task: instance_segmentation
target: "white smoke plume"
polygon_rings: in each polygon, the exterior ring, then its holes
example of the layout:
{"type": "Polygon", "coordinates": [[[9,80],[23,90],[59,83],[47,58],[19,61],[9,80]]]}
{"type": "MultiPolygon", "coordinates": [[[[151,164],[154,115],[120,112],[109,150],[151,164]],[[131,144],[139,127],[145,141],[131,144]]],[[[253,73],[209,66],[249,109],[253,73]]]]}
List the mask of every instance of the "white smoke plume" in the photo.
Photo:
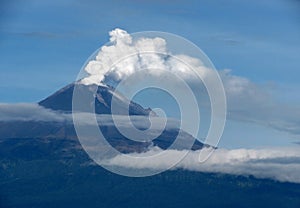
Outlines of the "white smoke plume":
{"type": "Polygon", "coordinates": [[[200,60],[186,55],[172,54],[167,48],[167,41],[159,37],[153,38],[140,38],[136,40],[133,40],[132,36],[125,31],[117,28],[109,33],[111,45],[102,46],[95,59],[89,62],[84,69],[88,76],[81,80],[82,83],[87,85],[92,84],[102,84],[107,79],[111,81],[118,82],[139,70],[144,69],[148,70],[152,75],[158,75],[162,71],[170,72],[178,74],[181,76],[189,76],[190,69],[188,69],[186,64],[180,63],[177,59],[181,60],[201,72],[203,72],[203,76],[209,70],[205,68],[200,60]]]}
{"type": "MultiPolygon", "coordinates": [[[[143,38],[133,39],[133,37],[125,31],[120,29],[115,29],[109,33],[111,44],[101,47],[95,59],[90,61],[85,68],[85,72],[89,75],[82,79],[81,83],[88,85],[93,84],[103,85],[106,81],[116,83],[142,69],[147,69],[152,75],[160,75],[161,71],[170,72],[175,74],[187,81],[192,85],[193,81],[198,80],[195,75],[186,64],[199,72],[203,79],[209,80],[212,70],[204,66],[201,60],[184,54],[172,54],[168,49],[167,41],[159,37],[153,38],[143,38]]],[[[289,103],[281,103],[274,99],[270,92],[275,89],[253,83],[248,78],[233,75],[231,71],[226,69],[218,72],[223,82],[227,99],[228,119],[246,122],[251,122],[278,130],[287,132],[293,135],[300,135],[300,111],[299,106],[294,106],[289,103]]],[[[199,91],[201,87],[197,81],[194,87],[199,91]]]]}

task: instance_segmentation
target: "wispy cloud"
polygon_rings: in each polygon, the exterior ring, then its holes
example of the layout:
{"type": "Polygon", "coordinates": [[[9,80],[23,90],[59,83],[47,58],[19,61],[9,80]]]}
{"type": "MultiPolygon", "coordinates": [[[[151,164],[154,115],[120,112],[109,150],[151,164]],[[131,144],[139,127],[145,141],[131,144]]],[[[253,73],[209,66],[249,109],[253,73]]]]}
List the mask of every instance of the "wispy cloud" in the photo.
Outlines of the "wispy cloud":
{"type": "Polygon", "coordinates": [[[240,121],[245,122],[250,122],[269,127],[280,131],[284,131],[294,135],[300,135],[300,106],[295,105],[288,103],[280,102],[274,98],[270,92],[267,86],[262,86],[250,81],[249,79],[242,77],[233,75],[230,70],[225,70],[221,71],[221,75],[224,86],[226,93],[228,105],[228,119],[240,121]]]}
{"type": "Polygon", "coordinates": [[[77,37],[83,34],[79,32],[75,32],[63,33],[59,32],[41,31],[15,31],[5,30],[1,30],[1,32],[7,35],[21,37],[30,38],[49,39],[55,39],[68,38],[77,37]]]}
{"type": "Polygon", "coordinates": [[[215,34],[217,35],[213,35],[209,37],[209,39],[212,43],[216,44],[225,43],[227,45],[231,46],[235,46],[239,45],[244,44],[244,40],[241,40],[241,38],[234,36],[236,35],[230,34],[215,34]]]}
{"type": "Polygon", "coordinates": [[[61,37],[61,35],[54,33],[48,32],[35,31],[31,32],[23,32],[17,33],[15,34],[21,35],[26,37],[41,38],[56,38],[61,37]]]}

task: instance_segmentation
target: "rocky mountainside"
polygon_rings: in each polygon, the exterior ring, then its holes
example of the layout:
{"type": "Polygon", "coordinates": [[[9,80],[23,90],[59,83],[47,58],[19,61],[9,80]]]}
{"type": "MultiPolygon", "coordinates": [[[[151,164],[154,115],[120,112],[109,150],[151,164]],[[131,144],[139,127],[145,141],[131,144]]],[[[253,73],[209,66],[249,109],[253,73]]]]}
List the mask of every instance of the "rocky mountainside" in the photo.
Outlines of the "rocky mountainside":
{"type": "MultiPolygon", "coordinates": [[[[134,102],[130,101],[120,93],[116,92],[114,88],[109,86],[86,85],[78,83],[72,83],[54,93],[54,94],[39,102],[39,105],[53,110],[57,110],[65,112],[72,112],[72,102],[73,92],[76,85],[77,92],[84,98],[88,96],[92,96],[95,97],[95,113],[100,114],[111,114],[111,105],[112,95],[117,94],[115,98],[117,101],[117,107],[120,109],[119,112],[123,112],[127,108],[127,104],[129,101],[129,115],[147,115],[151,114],[156,115],[150,108],[145,109],[140,105],[134,102]]],[[[90,109],[92,104],[85,110],[91,113],[90,109]]]]}

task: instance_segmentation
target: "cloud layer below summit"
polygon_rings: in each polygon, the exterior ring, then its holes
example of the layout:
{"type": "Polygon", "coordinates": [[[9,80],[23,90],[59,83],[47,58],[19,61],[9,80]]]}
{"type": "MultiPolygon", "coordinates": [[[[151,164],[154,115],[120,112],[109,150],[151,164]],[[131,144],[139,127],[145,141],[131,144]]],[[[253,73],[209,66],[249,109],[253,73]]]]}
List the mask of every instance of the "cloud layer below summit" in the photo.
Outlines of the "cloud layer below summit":
{"type": "MultiPolygon", "coordinates": [[[[280,148],[258,149],[234,149],[230,150],[224,149],[217,149],[208,160],[203,163],[198,162],[200,151],[188,151],[188,156],[173,169],[180,168],[192,171],[222,173],[238,175],[252,175],[258,178],[267,178],[287,182],[291,182],[300,183],[300,150],[297,146],[293,148],[280,148]]],[[[0,104],[0,122],[19,121],[31,121],[54,122],[72,122],[72,114],[65,114],[49,110],[35,104],[22,103],[20,104],[0,104]]],[[[169,166],[176,157],[180,157],[186,151],[172,150],[166,150],[166,156],[163,161],[154,159],[147,162],[133,161],[128,162],[127,158],[122,155],[119,155],[107,161],[108,165],[113,165],[125,167],[132,167],[142,169],[146,168],[159,169],[163,169],[169,166]]],[[[97,117],[98,122],[103,125],[113,125],[113,120],[108,116],[102,115],[97,117]]],[[[136,153],[132,155],[138,157],[143,157],[160,153],[162,150],[157,148],[153,148],[147,152],[138,154],[136,153]]],[[[146,118],[132,117],[133,122],[147,125],[146,118]]],[[[86,114],[82,113],[82,122],[88,125],[92,124],[90,120],[85,119],[86,114]]],[[[178,123],[174,121],[170,123],[170,128],[177,127],[178,123]]],[[[122,122],[122,116],[117,117],[123,126],[126,126],[127,122],[122,122]]]]}
{"type": "MultiPolygon", "coordinates": [[[[299,148],[275,148],[271,149],[234,149],[230,150],[224,149],[216,149],[210,158],[203,163],[199,163],[199,155],[201,150],[195,151],[189,151],[186,158],[185,158],[172,169],[183,169],[193,171],[216,173],[220,173],[249,176],[251,175],[257,178],[261,178],[277,180],[283,182],[287,182],[300,183],[300,153],[299,148]]],[[[154,148],[148,152],[139,154],[131,154],[138,159],[128,161],[128,157],[121,155],[115,157],[107,161],[106,164],[141,169],[152,169],[163,170],[169,167],[176,158],[180,158],[185,152],[182,150],[166,150],[164,159],[157,159],[154,157],[150,160],[139,160],[138,157],[143,157],[150,155],[158,154],[163,151],[157,148],[154,148]]],[[[205,149],[202,151],[209,151],[205,149]]]]}

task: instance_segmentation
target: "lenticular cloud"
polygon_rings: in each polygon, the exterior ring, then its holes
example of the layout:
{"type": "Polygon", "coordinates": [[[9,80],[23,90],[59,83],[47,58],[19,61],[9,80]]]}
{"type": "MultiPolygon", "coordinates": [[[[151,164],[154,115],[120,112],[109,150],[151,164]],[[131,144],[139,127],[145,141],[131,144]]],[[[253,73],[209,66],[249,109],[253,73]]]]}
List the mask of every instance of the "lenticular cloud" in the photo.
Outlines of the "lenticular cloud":
{"type": "Polygon", "coordinates": [[[172,54],[168,49],[166,40],[159,37],[149,38],[143,37],[135,39],[125,31],[120,29],[115,29],[109,33],[110,37],[110,44],[102,47],[100,49],[94,60],[92,60],[86,65],[84,69],[88,76],[84,78],[81,82],[86,85],[93,84],[102,84],[108,81],[118,82],[139,70],[148,70],[151,74],[158,75],[161,71],[172,72],[185,77],[190,75],[191,69],[189,69],[188,65],[204,75],[209,69],[205,68],[200,60],[186,55],[176,54],[172,54]]]}

